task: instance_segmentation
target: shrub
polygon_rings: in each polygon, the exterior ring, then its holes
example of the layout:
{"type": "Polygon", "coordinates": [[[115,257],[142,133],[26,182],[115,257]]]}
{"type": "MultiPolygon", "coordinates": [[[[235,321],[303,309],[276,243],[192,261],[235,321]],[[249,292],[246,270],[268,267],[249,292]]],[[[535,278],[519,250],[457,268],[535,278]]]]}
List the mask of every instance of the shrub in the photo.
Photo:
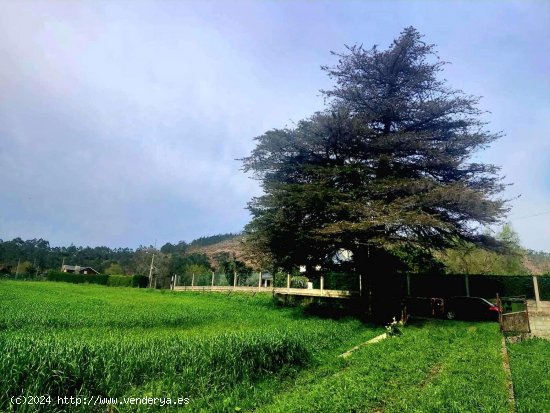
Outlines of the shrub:
{"type": "Polygon", "coordinates": [[[308,278],[304,276],[294,276],[292,277],[291,278],[291,287],[294,288],[307,288],[308,278]]]}
{"type": "Polygon", "coordinates": [[[107,285],[109,276],[102,274],[93,275],[89,274],[82,274],[68,273],[57,271],[51,271],[47,273],[46,278],[49,281],[53,281],[75,283],[75,284],[84,283],[107,285]]]}
{"type": "MultiPolygon", "coordinates": [[[[469,275],[469,281],[470,295],[490,298],[494,298],[497,293],[502,297],[525,296],[529,299],[534,299],[534,292],[532,276],[528,275],[469,275]]],[[[411,274],[411,296],[444,297],[466,294],[465,279],[465,275],[441,275],[419,274],[411,274]]],[[[541,299],[545,300],[550,299],[550,277],[546,276],[539,276],[538,280],[541,299]]],[[[401,284],[403,291],[406,291],[406,284],[405,275],[403,275],[401,284]]]]}
{"type": "Polygon", "coordinates": [[[131,287],[146,288],[148,285],[148,277],[141,275],[126,276],[122,275],[110,275],[100,274],[96,275],[68,273],[57,271],[49,271],[46,275],[46,280],[51,281],[74,283],[76,284],[85,283],[104,285],[116,287],[131,287]]]}
{"type": "Polygon", "coordinates": [[[147,276],[139,275],[135,275],[133,276],[132,277],[132,287],[145,288],[148,286],[148,282],[149,280],[147,276]]]}
{"type": "Polygon", "coordinates": [[[108,286],[119,287],[132,287],[133,283],[133,277],[131,276],[117,275],[109,275],[107,283],[108,286]]]}

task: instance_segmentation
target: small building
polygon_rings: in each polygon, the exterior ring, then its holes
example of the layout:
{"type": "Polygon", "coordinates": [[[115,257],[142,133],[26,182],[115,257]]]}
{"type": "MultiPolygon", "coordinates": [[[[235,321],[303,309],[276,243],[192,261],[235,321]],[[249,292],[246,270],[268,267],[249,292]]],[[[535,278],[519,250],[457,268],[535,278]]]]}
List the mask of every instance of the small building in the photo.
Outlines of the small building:
{"type": "Polygon", "coordinates": [[[273,276],[269,273],[263,273],[261,274],[262,286],[265,287],[272,287],[273,285],[273,276]]]}
{"type": "Polygon", "coordinates": [[[77,265],[74,266],[70,265],[63,265],[61,271],[66,273],[87,274],[98,274],[100,273],[91,267],[85,267],[87,266],[82,267],[77,265]]]}

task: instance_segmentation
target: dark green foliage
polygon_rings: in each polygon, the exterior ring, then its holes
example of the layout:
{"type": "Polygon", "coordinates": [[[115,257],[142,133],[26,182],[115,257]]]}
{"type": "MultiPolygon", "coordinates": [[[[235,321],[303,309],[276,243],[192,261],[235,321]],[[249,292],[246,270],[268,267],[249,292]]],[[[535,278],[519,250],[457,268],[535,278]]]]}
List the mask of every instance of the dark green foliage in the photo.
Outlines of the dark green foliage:
{"type": "Polygon", "coordinates": [[[107,285],[110,276],[105,274],[89,275],[91,274],[80,274],[68,273],[57,271],[49,271],[46,275],[46,279],[49,281],[58,281],[78,284],[83,283],[96,284],[103,285],[107,285]]]}
{"type": "Polygon", "coordinates": [[[98,247],[77,247],[73,245],[66,247],[51,247],[48,241],[42,239],[24,240],[20,238],[16,238],[11,241],[4,241],[0,240],[0,269],[9,270],[13,273],[15,273],[18,261],[23,262],[27,261],[33,264],[33,268],[38,268],[42,271],[52,269],[60,269],[64,259],[66,264],[71,265],[89,266],[102,273],[106,268],[114,263],[121,265],[125,270],[129,269],[134,255],[134,250],[127,248],[116,248],[112,249],[104,246],[98,247]]]}
{"type": "MultiPolygon", "coordinates": [[[[469,281],[470,295],[488,298],[495,298],[497,293],[502,297],[526,296],[529,300],[534,298],[534,293],[532,276],[518,275],[519,276],[501,275],[469,275],[469,281]]],[[[461,296],[466,295],[466,289],[464,275],[427,275],[411,274],[411,295],[419,297],[440,297],[461,296]]],[[[541,295],[541,299],[550,300],[550,276],[539,276],[539,288],[541,295]]],[[[399,275],[394,285],[396,290],[406,294],[406,275],[399,275]]]]}
{"type": "Polygon", "coordinates": [[[110,275],[109,275],[107,283],[108,286],[117,287],[132,287],[133,285],[133,278],[132,276],[110,275]]]}
{"type": "Polygon", "coordinates": [[[224,274],[229,285],[232,285],[234,281],[233,279],[235,272],[238,276],[238,281],[239,285],[244,285],[249,277],[252,275],[252,268],[248,267],[245,263],[237,259],[235,255],[227,252],[221,252],[214,257],[217,263],[217,267],[216,272],[219,274],[224,274]]]}
{"type": "Polygon", "coordinates": [[[472,155],[501,136],[486,130],[476,98],[450,88],[438,77],[445,64],[438,59],[433,45],[426,44],[415,28],[406,28],[387,50],[370,49],[354,46],[338,56],[337,66],[324,68],[336,83],[333,89],[324,92],[329,100],[328,109],[299,122],[294,128],[271,130],[256,138],[257,144],[249,157],[243,159],[244,172],[252,172],[261,183],[265,194],[248,203],[253,219],[246,229],[246,240],[260,256],[269,256],[275,265],[289,271],[297,265],[321,265],[325,270],[336,266],[332,258],[339,248],[353,251],[355,268],[364,274],[369,274],[410,269],[423,265],[433,249],[440,249],[466,242],[487,246],[498,246],[496,241],[474,230],[476,224],[492,224],[501,219],[508,209],[504,200],[496,197],[504,189],[497,166],[470,161],[472,155]],[[399,254],[403,251],[420,251],[406,260],[399,254]],[[421,264],[414,262],[416,256],[422,259],[421,264]]]}
{"type": "Polygon", "coordinates": [[[135,275],[133,276],[132,277],[132,287],[145,288],[148,286],[148,277],[140,275],[135,275]]]}
{"type": "Polygon", "coordinates": [[[187,251],[188,245],[185,241],[181,241],[174,245],[170,243],[167,243],[161,247],[160,251],[167,254],[170,253],[184,253],[187,251]]]}
{"type": "MultiPolygon", "coordinates": [[[[533,281],[531,276],[511,276],[507,275],[499,276],[490,276],[480,275],[474,276],[470,275],[470,294],[474,296],[489,297],[495,297],[497,292],[501,296],[506,297],[525,296],[529,299],[534,299],[534,294],[533,281]]],[[[542,299],[550,299],[550,277],[539,277],[539,288],[543,293],[546,289],[546,294],[542,294],[542,299]]]]}
{"type": "MultiPolygon", "coordinates": [[[[359,291],[359,282],[357,274],[343,273],[329,272],[324,275],[324,288],[327,289],[342,290],[359,291]]],[[[314,286],[318,284],[318,280],[314,284],[314,286]]]]}
{"type": "Polygon", "coordinates": [[[91,284],[95,284],[113,286],[135,287],[144,288],[148,286],[148,277],[139,275],[130,276],[112,275],[101,274],[97,275],[81,274],[68,273],[57,271],[51,271],[46,274],[46,279],[49,281],[65,282],[77,284],[87,283],[91,284]]]}
{"type": "MultiPolygon", "coordinates": [[[[152,254],[156,253],[154,275],[158,285],[166,286],[171,275],[175,273],[183,274],[190,265],[199,265],[210,271],[211,265],[207,256],[203,254],[194,253],[185,255],[189,246],[185,241],[181,241],[174,245],[170,243],[163,245],[160,252],[152,247],[141,246],[134,250],[126,248],[113,249],[106,247],[77,247],[72,245],[68,247],[51,247],[47,241],[41,239],[24,241],[18,238],[11,241],[0,241],[0,273],[15,274],[18,261],[20,261],[20,268],[19,275],[35,275],[46,270],[59,270],[63,262],[69,265],[89,266],[102,273],[119,274],[131,274],[148,275],[152,254]]],[[[203,237],[194,241],[189,245],[196,246],[205,246],[233,238],[237,234],[222,234],[209,237],[203,237]]]]}
{"type": "Polygon", "coordinates": [[[192,267],[197,268],[203,268],[207,272],[209,272],[211,268],[211,264],[208,256],[202,253],[192,253],[187,255],[182,255],[178,254],[171,257],[169,265],[169,274],[175,274],[182,275],[190,273],[189,269],[192,267]]]}

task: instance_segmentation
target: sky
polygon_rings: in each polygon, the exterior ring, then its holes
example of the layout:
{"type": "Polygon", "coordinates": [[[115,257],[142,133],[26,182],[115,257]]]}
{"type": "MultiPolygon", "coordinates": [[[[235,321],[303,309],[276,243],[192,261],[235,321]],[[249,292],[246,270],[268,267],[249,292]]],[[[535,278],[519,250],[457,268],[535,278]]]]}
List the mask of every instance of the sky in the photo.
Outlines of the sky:
{"type": "Polygon", "coordinates": [[[330,51],[342,52],[347,44],[388,47],[405,27],[415,26],[429,43],[435,43],[440,57],[449,62],[443,74],[450,86],[483,97],[480,106],[492,132],[501,131],[506,135],[474,159],[501,165],[508,186],[504,196],[512,200],[509,220],[526,248],[550,251],[550,36],[550,2],[540,1],[199,1],[78,0],[56,1],[0,0],[0,240],[45,238],[53,245],[131,247],[188,241],[201,236],[241,231],[251,217],[245,207],[252,197],[261,194],[260,185],[242,172],[239,160],[254,148],[253,138],[273,128],[290,126],[324,107],[320,89],[329,89],[333,83],[319,67],[337,63],[330,51]]]}

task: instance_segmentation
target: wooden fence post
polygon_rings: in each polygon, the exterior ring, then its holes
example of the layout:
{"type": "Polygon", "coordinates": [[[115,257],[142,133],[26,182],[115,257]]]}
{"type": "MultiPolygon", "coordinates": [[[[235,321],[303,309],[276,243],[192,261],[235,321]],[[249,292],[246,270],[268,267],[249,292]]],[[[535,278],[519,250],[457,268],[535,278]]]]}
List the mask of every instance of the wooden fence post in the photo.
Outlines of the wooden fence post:
{"type": "Polygon", "coordinates": [[[287,290],[289,291],[287,291],[289,294],[290,290],[290,275],[291,274],[287,273],[287,290]]]}
{"type": "Polygon", "coordinates": [[[259,275],[258,290],[259,293],[261,289],[262,276],[262,272],[260,270],[259,275]]]}
{"type": "Polygon", "coordinates": [[[193,272],[192,277],[192,281],[191,286],[193,290],[194,285],[195,275],[193,272]]]}
{"type": "Polygon", "coordinates": [[[535,275],[533,275],[533,284],[535,296],[536,304],[537,311],[540,311],[541,306],[540,301],[540,295],[538,281],[538,277],[535,275]]]}

